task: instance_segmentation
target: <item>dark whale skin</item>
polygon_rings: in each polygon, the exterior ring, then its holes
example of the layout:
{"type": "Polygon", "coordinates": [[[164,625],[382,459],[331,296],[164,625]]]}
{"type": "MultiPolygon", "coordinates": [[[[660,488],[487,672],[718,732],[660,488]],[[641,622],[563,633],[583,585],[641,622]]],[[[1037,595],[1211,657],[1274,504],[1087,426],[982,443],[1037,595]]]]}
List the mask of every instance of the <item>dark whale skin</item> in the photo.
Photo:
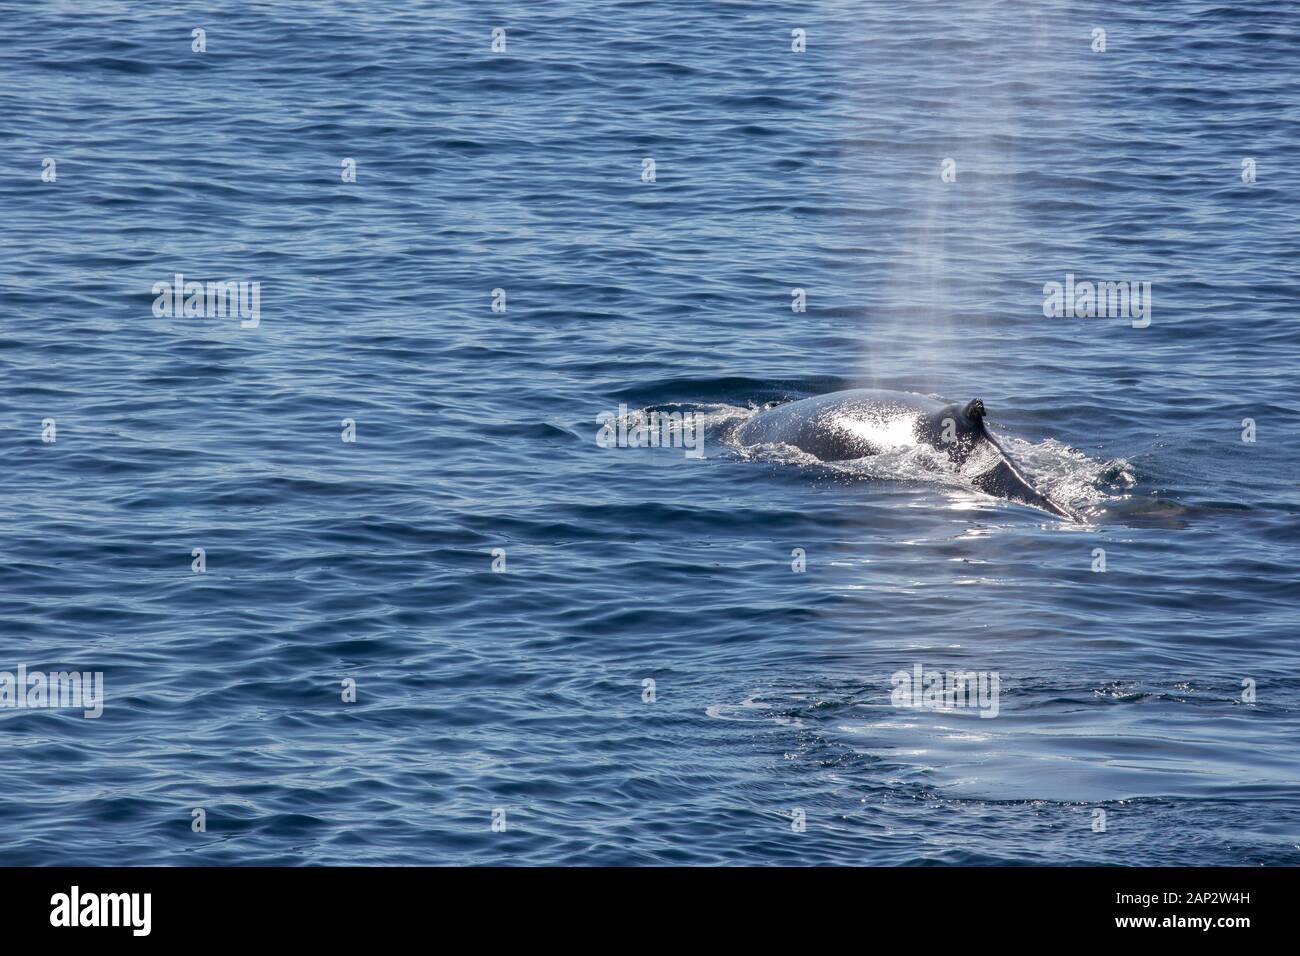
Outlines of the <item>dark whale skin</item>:
{"type": "Polygon", "coordinates": [[[946,454],[958,470],[969,472],[973,486],[988,494],[1018,501],[1071,520],[1075,516],[1034,489],[985,427],[983,403],[977,400],[964,404],[944,402],[915,393],[854,388],[796,401],[758,412],[738,430],[737,438],[745,445],[786,444],[826,462],[850,460],[880,453],[883,438],[889,447],[922,442],[946,454]]]}
{"type": "Polygon", "coordinates": [[[914,393],[867,389],[855,389],[835,392],[781,405],[758,413],[741,427],[739,437],[745,445],[772,443],[791,445],[826,462],[848,460],[881,453],[878,434],[887,432],[895,445],[921,441],[946,453],[959,466],[964,464],[983,433],[979,422],[970,419],[959,404],[947,403],[914,393]],[[945,427],[951,440],[945,440],[945,427]]]}

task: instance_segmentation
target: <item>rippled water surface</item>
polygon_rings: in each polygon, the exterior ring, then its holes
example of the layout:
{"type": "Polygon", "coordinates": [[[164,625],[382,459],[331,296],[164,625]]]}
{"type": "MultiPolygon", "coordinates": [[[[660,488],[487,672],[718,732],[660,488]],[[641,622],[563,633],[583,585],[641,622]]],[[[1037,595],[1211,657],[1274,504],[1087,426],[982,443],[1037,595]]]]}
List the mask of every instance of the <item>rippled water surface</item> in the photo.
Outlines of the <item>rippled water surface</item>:
{"type": "Polygon", "coordinates": [[[914,864],[918,863],[1293,864],[1300,861],[1297,371],[1300,367],[1299,9],[1293,4],[833,3],[24,4],[0,17],[0,411],[0,669],[103,671],[107,701],[99,720],[70,708],[1,708],[0,863],[126,864],[914,864]],[[735,441],[736,424],[770,404],[860,385],[985,401],[992,427],[1038,483],[1081,511],[1077,524],[984,496],[906,452],[832,466],[735,441]],[[597,415],[621,407],[699,413],[707,422],[702,460],[672,448],[598,448],[597,415]],[[1152,320],[1043,318],[1044,283],[1087,280],[1152,282],[1152,320]],[[260,320],[153,315],[153,287],[174,277],[260,281],[260,320]],[[997,713],[899,707],[890,676],[915,668],[998,673],[997,713]]]}

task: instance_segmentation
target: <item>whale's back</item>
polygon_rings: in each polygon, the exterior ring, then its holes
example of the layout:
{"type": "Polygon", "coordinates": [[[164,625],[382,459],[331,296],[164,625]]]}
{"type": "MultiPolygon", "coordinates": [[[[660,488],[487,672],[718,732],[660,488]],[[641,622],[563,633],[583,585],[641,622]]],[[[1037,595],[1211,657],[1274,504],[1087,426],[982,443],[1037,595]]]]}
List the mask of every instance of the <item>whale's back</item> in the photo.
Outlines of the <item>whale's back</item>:
{"type": "Polygon", "coordinates": [[[984,425],[984,404],[977,399],[963,405],[942,402],[919,394],[857,388],[799,400],[759,412],[740,428],[737,437],[743,445],[782,445],[794,447],[824,462],[839,462],[876,455],[886,451],[923,444],[945,453],[955,469],[980,491],[1030,505],[1070,519],[1075,516],[1034,489],[984,425]]]}
{"type": "Polygon", "coordinates": [[[792,402],[759,412],[741,427],[738,436],[744,445],[781,444],[794,447],[825,462],[849,460],[876,454],[888,449],[915,444],[926,421],[944,408],[943,404],[927,397],[910,393],[855,388],[792,402]]]}

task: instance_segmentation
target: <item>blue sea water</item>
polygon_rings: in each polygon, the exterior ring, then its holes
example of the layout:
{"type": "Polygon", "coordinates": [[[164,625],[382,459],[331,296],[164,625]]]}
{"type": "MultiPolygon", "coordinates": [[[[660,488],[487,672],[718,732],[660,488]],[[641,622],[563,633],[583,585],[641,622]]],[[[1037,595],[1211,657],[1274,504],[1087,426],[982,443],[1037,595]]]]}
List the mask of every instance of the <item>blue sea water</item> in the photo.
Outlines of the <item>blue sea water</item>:
{"type": "Polygon", "coordinates": [[[1296,443],[1300,268],[1300,9],[1292,3],[673,2],[6,4],[0,22],[0,452],[0,670],[103,672],[105,710],[1,708],[0,864],[1295,864],[1300,861],[1300,477],[1296,443]],[[830,467],[735,441],[736,425],[769,404],[858,385],[985,401],[993,427],[1036,481],[1082,513],[1077,524],[983,495],[905,455],[830,467]],[[890,675],[916,667],[998,673],[998,716],[897,706],[890,675]],[[596,417],[621,405],[705,416],[705,457],[670,448],[599,448],[596,417]],[[1043,316],[1043,288],[1076,279],[1151,282],[1151,322],[1043,316]],[[260,320],[154,315],[154,284],[174,277],[260,282],[260,320]]]}

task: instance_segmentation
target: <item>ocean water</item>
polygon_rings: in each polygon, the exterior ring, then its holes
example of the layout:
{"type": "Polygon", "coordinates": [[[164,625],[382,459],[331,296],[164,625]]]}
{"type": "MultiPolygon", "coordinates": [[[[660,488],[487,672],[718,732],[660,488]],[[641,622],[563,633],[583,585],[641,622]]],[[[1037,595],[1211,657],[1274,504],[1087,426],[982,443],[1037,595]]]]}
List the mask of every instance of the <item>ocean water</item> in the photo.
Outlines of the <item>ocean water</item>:
{"type": "Polygon", "coordinates": [[[828,3],[8,4],[0,21],[0,452],[0,670],[102,672],[103,715],[72,707],[0,706],[0,864],[1295,864],[1300,861],[1300,471],[1298,464],[1300,11],[1295,4],[828,3]],[[832,466],[735,441],[737,423],[777,402],[859,385],[985,401],[992,427],[1038,484],[1080,512],[1078,523],[986,496],[907,454],[832,466]],[[621,408],[698,414],[707,424],[699,459],[678,448],[599,447],[597,416],[621,408]],[[1151,282],[1149,319],[1045,317],[1044,285],[1075,280],[1151,282]],[[155,283],[187,280],[259,282],[259,317],[154,315],[155,283]],[[999,694],[983,708],[906,708],[892,694],[896,672],[996,672],[999,694]]]}

